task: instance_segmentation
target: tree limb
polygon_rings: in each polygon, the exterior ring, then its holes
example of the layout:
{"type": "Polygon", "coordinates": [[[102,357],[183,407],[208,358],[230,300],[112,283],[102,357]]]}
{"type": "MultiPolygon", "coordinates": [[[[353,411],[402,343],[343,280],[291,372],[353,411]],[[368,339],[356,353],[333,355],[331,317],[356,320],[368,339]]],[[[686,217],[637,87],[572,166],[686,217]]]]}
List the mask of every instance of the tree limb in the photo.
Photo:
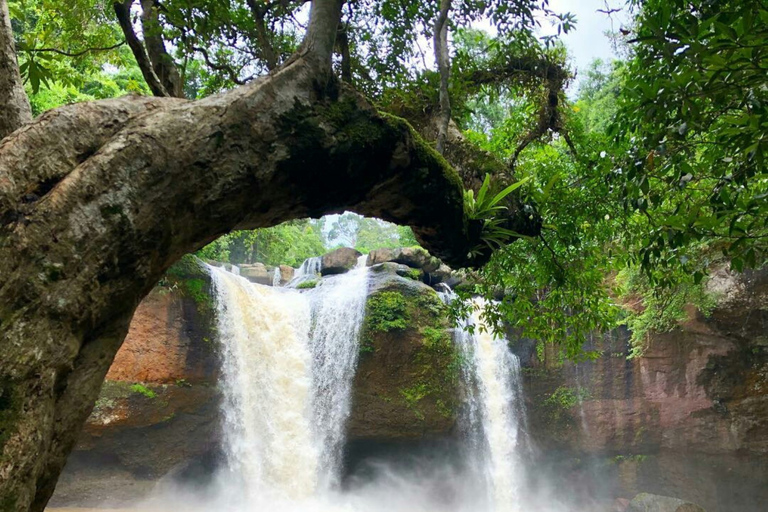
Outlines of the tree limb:
{"type": "Polygon", "coordinates": [[[199,101],[135,96],[73,105],[51,111],[0,143],[0,341],[0,385],[14,394],[12,416],[5,416],[0,444],[0,501],[8,512],[42,512],[84,420],[91,411],[104,376],[127,331],[128,321],[137,304],[175,260],[233,229],[255,229],[294,219],[348,210],[412,226],[422,246],[454,267],[482,264],[484,260],[469,260],[468,250],[479,243],[480,224],[466,221],[462,186],[455,171],[402,119],[380,114],[366,100],[346,86],[322,81],[333,80],[309,53],[246,85],[199,101]]]}
{"type": "Polygon", "coordinates": [[[232,82],[238,85],[243,85],[253,78],[252,76],[243,80],[239,78],[239,74],[231,66],[220,64],[213,62],[207,50],[203,47],[193,46],[192,49],[202,55],[204,60],[210,69],[226,72],[232,82]]]}
{"type": "Polygon", "coordinates": [[[440,76],[440,81],[439,100],[440,108],[439,123],[437,141],[437,151],[442,155],[445,151],[445,147],[448,128],[451,118],[451,106],[449,92],[450,66],[450,57],[448,45],[448,17],[451,6],[451,0],[441,0],[440,5],[440,12],[434,28],[434,46],[436,61],[440,76]]]}
{"type": "Polygon", "coordinates": [[[341,10],[344,0],[312,0],[309,24],[299,52],[317,65],[321,69],[330,75],[333,51],[335,46],[338,25],[341,18],[341,10]]]}
{"type": "Polygon", "coordinates": [[[32,120],[32,114],[30,104],[23,85],[19,70],[7,0],[0,0],[0,140],[25,124],[32,120]]]}
{"type": "Polygon", "coordinates": [[[171,95],[157,75],[153,67],[142,41],[138,38],[133,28],[131,17],[131,7],[134,0],[118,0],[113,3],[113,8],[122,31],[148,86],[154,95],[160,97],[169,97],[171,95]]]}
{"type": "Polygon", "coordinates": [[[339,26],[337,37],[337,44],[341,58],[341,79],[347,83],[352,83],[352,78],[351,59],[348,32],[346,27],[341,24],[339,26]]]}
{"type": "Polygon", "coordinates": [[[91,52],[100,52],[114,50],[126,44],[126,39],[116,44],[106,47],[87,48],[77,52],[69,52],[54,48],[37,48],[22,50],[27,53],[38,53],[49,52],[58,54],[69,57],[79,57],[91,52]]]}
{"type": "Polygon", "coordinates": [[[158,17],[159,6],[157,0],[141,0],[142,13],[141,21],[144,43],[152,68],[169,96],[180,98],[184,97],[183,84],[174,59],[167,53],[162,35],[162,28],[158,17]]]}
{"type": "Polygon", "coordinates": [[[259,47],[259,51],[265,62],[267,68],[270,72],[278,66],[278,56],[271,41],[265,20],[266,13],[274,4],[267,3],[256,0],[247,0],[247,4],[252,14],[256,30],[255,34],[259,47]]]}

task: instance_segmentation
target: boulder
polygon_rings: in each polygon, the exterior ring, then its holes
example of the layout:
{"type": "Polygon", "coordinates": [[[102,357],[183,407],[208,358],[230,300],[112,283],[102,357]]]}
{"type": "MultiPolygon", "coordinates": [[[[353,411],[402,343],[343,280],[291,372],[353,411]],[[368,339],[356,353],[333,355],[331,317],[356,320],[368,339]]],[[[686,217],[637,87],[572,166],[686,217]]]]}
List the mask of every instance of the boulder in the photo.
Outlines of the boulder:
{"type": "Polygon", "coordinates": [[[256,263],[252,264],[244,264],[240,266],[240,275],[252,282],[264,285],[272,285],[273,281],[273,273],[269,271],[265,265],[261,263],[256,263]]]}
{"type": "Polygon", "coordinates": [[[292,267],[287,265],[279,265],[280,273],[280,280],[279,285],[282,286],[289,282],[293,279],[296,270],[292,267]]]}
{"type": "Polygon", "coordinates": [[[388,262],[371,268],[370,293],[367,300],[365,321],[360,334],[360,357],[352,391],[352,406],[348,423],[348,440],[361,450],[365,451],[377,443],[420,443],[426,440],[447,439],[454,431],[461,399],[456,347],[452,340],[448,311],[435,290],[421,282],[397,274],[404,266],[388,262]]]}
{"type": "Polygon", "coordinates": [[[433,286],[442,283],[446,284],[452,288],[461,281],[459,278],[455,277],[451,268],[446,265],[441,263],[437,269],[432,272],[429,272],[426,276],[428,284],[433,286]]]}
{"type": "Polygon", "coordinates": [[[640,493],[629,504],[626,512],[706,512],[703,508],[695,504],[676,498],[645,493],[640,493]]]}
{"type": "Polygon", "coordinates": [[[432,256],[425,250],[419,247],[404,247],[406,248],[388,249],[380,249],[372,251],[369,255],[367,263],[369,267],[379,263],[390,262],[401,263],[413,268],[420,269],[427,273],[431,273],[437,271],[442,264],[440,260],[432,256]]]}
{"type": "Polygon", "coordinates": [[[345,273],[356,266],[358,258],[363,254],[354,249],[346,247],[342,247],[322,256],[321,274],[322,276],[345,273]]]}

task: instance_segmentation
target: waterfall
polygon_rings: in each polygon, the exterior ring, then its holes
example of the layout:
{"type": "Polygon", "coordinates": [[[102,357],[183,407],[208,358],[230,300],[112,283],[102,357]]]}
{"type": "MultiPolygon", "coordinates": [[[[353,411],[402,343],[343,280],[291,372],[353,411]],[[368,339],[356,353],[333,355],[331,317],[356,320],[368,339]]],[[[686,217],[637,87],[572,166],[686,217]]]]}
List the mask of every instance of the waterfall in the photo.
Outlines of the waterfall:
{"type": "MultiPolygon", "coordinates": [[[[230,473],[239,481],[247,501],[253,503],[267,495],[290,500],[310,498],[320,490],[334,487],[339,481],[346,420],[349,414],[352,383],[357,362],[359,334],[364,315],[368,283],[368,269],[362,256],[356,268],[345,274],[326,278],[314,289],[304,291],[288,288],[275,288],[252,283],[221,268],[209,267],[216,298],[217,323],[222,349],[224,448],[230,473]]],[[[318,264],[304,262],[305,275],[313,275],[318,264]]]]}
{"type": "Polygon", "coordinates": [[[209,267],[216,296],[218,329],[222,347],[223,364],[222,369],[224,400],[224,447],[229,467],[233,474],[242,481],[245,495],[253,500],[267,491],[293,497],[304,497],[312,494],[317,486],[318,451],[314,444],[310,411],[312,396],[311,370],[312,358],[308,343],[310,312],[308,305],[299,294],[282,293],[282,290],[254,284],[241,277],[216,267],[209,267]]]}
{"type": "Polygon", "coordinates": [[[272,284],[275,288],[276,287],[280,286],[280,283],[282,278],[281,271],[279,266],[274,267],[273,275],[272,284]]]}
{"type": "Polygon", "coordinates": [[[359,335],[364,316],[368,285],[368,268],[365,263],[367,256],[359,256],[356,267],[347,273],[325,279],[321,285],[307,293],[311,302],[314,327],[311,337],[311,348],[313,356],[313,406],[315,430],[321,453],[320,458],[321,479],[325,486],[332,487],[338,484],[341,468],[341,458],[345,435],[346,421],[350,413],[351,390],[359,353],[359,335]]]}
{"type": "Polygon", "coordinates": [[[468,394],[463,420],[466,437],[469,469],[486,485],[489,509],[498,512],[518,512],[522,509],[520,494],[524,477],[522,463],[520,459],[520,426],[524,417],[522,397],[521,374],[519,358],[510,352],[507,339],[495,337],[479,316],[485,303],[476,299],[473,314],[456,332],[455,339],[462,356],[462,375],[468,394]]]}
{"type": "Polygon", "coordinates": [[[295,273],[293,278],[287,286],[292,287],[309,280],[317,278],[318,274],[320,274],[322,266],[322,257],[312,257],[305,260],[295,273]]]}
{"type": "MultiPolygon", "coordinates": [[[[209,267],[215,293],[219,336],[222,346],[224,445],[228,469],[227,484],[240,486],[228,495],[241,502],[235,510],[324,510],[334,503],[322,501],[338,495],[346,424],[350,413],[352,385],[358,361],[360,329],[364,320],[369,272],[364,255],[350,272],[321,279],[314,288],[272,287],[255,284],[222,268],[209,267]],[[275,504],[303,503],[299,509],[275,504]]],[[[476,300],[474,313],[455,333],[455,341],[462,359],[461,371],[466,393],[462,422],[466,436],[466,457],[469,473],[459,485],[486,491],[474,508],[491,512],[520,512],[523,477],[520,442],[524,415],[522,404],[519,360],[510,351],[505,340],[487,332],[479,313],[484,304],[476,300]]],[[[315,258],[304,261],[296,278],[316,277],[322,260],[315,258]]],[[[347,510],[380,510],[387,502],[365,499],[347,510]]],[[[453,300],[453,293],[447,287],[438,293],[447,301],[453,300]]],[[[415,501],[412,510],[423,510],[415,501]]],[[[408,503],[402,510],[411,510],[408,503]]]]}

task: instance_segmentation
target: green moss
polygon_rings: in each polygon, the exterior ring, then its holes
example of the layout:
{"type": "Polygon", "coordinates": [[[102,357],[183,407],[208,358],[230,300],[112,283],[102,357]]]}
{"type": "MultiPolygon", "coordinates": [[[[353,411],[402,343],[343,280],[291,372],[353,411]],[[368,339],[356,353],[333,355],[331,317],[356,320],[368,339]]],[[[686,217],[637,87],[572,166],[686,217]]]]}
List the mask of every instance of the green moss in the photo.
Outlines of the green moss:
{"type": "Polygon", "coordinates": [[[185,255],[169,268],[166,272],[166,276],[174,278],[199,277],[205,276],[206,274],[202,267],[198,258],[191,254],[185,255]]]}
{"type": "Polygon", "coordinates": [[[417,406],[419,402],[431,393],[426,383],[420,383],[413,384],[413,386],[405,388],[400,388],[399,392],[407,407],[412,410],[418,419],[422,420],[426,419],[424,415],[417,406]]]}
{"type": "Polygon", "coordinates": [[[401,330],[407,328],[409,318],[406,299],[403,294],[397,291],[383,291],[370,296],[366,305],[366,321],[368,331],[375,331],[388,332],[394,330],[401,330]]]}
{"type": "MultiPolygon", "coordinates": [[[[276,127],[277,136],[283,141],[290,155],[279,163],[279,173],[287,180],[302,184],[294,193],[300,195],[310,209],[326,206],[327,197],[340,197],[351,191],[360,192],[383,180],[394,178],[395,169],[407,166],[408,172],[397,175],[400,188],[406,196],[422,200],[423,204],[453,202],[456,208],[463,209],[462,183],[456,171],[402,118],[374,111],[368,106],[358,104],[357,96],[305,105],[298,100],[292,109],[281,116],[276,127]]],[[[422,219],[424,225],[444,226],[447,219],[457,219],[450,211],[429,210],[431,218],[422,219]]],[[[463,227],[451,225],[453,232],[463,227]]]]}
{"type": "Polygon", "coordinates": [[[311,281],[306,281],[302,282],[295,287],[298,289],[311,289],[315,288],[318,284],[318,280],[309,280],[311,281]]]}
{"type": "Polygon", "coordinates": [[[106,380],[102,385],[99,396],[95,404],[94,411],[98,413],[106,409],[110,409],[114,407],[119,399],[123,399],[131,396],[133,392],[131,388],[131,384],[127,382],[117,381],[112,381],[106,380]]]}
{"type": "Polygon", "coordinates": [[[543,408],[547,416],[548,422],[551,427],[563,430],[572,426],[573,419],[569,412],[574,407],[589,397],[588,391],[582,388],[578,389],[574,389],[564,386],[558,386],[543,402],[543,408]]]}
{"type": "Polygon", "coordinates": [[[215,301],[212,294],[210,277],[198,258],[191,254],[184,256],[168,269],[158,284],[155,293],[174,293],[190,299],[195,303],[197,314],[188,321],[200,322],[201,332],[213,334],[203,337],[202,341],[214,351],[215,345],[210,341],[216,338],[217,329],[216,322],[216,312],[215,301]]]}
{"type": "Polygon", "coordinates": [[[131,390],[136,393],[138,393],[146,397],[152,399],[157,397],[156,393],[152,390],[144,385],[140,383],[136,383],[131,386],[131,390]]]}
{"type": "Polygon", "coordinates": [[[580,402],[588,397],[586,390],[582,389],[572,389],[564,386],[560,386],[544,401],[545,405],[559,408],[565,410],[572,408],[580,402]]]}
{"type": "Polygon", "coordinates": [[[407,364],[399,370],[407,375],[406,383],[399,388],[387,393],[386,401],[399,403],[406,407],[420,420],[425,420],[427,415],[437,414],[446,418],[455,417],[458,404],[458,387],[461,365],[460,357],[450,334],[449,316],[445,305],[434,290],[426,287],[414,287],[397,284],[387,289],[379,291],[369,297],[361,340],[361,356],[375,352],[386,343],[396,343],[401,339],[408,339],[410,358],[407,364]]]}
{"type": "Polygon", "coordinates": [[[640,464],[645,461],[648,457],[647,455],[639,454],[635,454],[633,455],[618,455],[612,458],[611,461],[614,464],[619,464],[624,462],[635,463],[640,464]]]}
{"type": "Polygon", "coordinates": [[[414,280],[415,281],[421,281],[422,277],[423,274],[421,270],[415,269],[411,269],[405,273],[403,277],[414,280]]]}

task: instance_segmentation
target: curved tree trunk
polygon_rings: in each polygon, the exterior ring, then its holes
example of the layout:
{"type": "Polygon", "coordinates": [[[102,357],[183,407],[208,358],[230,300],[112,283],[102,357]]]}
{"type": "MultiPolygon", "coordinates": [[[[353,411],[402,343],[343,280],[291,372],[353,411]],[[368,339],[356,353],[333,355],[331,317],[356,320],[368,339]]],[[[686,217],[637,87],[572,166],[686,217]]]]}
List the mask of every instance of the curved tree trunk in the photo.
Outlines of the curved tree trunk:
{"type": "Polygon", "coordinates": [[[197,102],[166,98],[131,97],[69,106],[49,113],[0,142],[0,340],[0,447],[0,508],[4,511],[42,511],[81,427],[91,410],[105,374],[124,337],[135,306],[174,261],[232,229],[247,229],[274,225],[285,220],[349,210],[412,226],[426,248],[446,261],[462,266],[473,243],[463,209],[461,184],[455,172],[400,119],[380,115],[352,91],[342,89],[311,61],[299,57],[280,71],[244,87],[197,102]]]}
{"type": "Polygon", "coordinates": [[[250,229],[275,225],[286,220],[349,210],[414,227],[417,237],[430,252],[456,267],[469,264],[467,252],[478,243],[480,225],[468,222],[464,212],[461,181],[455,171],[401,119],[380,114],[360,96],[331,77],[331,59],[342,1],[314,0],[306,38],[297,56],[274,72],[241,88],[195,102],[172,98],[134,96],[69,106],[49,112],[0,141],[0,472],[0,509],[4,512],[43,511],[60,472],[95,401],[105,374],[124,338],[135,307],[175,260],[233,229],[250,229]]]}

